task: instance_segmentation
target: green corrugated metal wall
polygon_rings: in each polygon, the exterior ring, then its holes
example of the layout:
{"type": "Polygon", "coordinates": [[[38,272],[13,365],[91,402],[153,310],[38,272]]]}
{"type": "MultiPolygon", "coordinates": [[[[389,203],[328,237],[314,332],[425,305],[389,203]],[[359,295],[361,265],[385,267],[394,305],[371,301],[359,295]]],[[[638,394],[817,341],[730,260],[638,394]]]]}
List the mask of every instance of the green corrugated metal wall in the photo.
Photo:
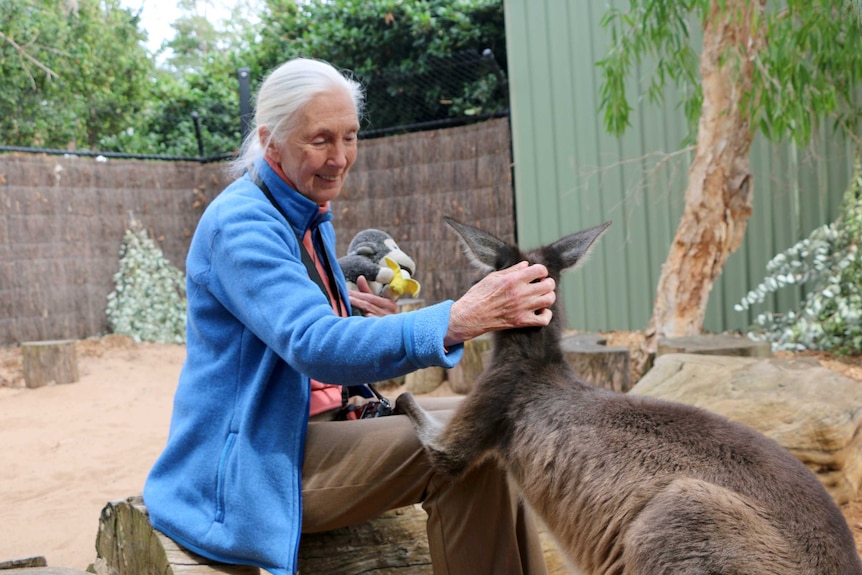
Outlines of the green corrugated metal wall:
{"type": "MultiPolygon", "coordinates": [[[[504,0],[510,89],[517,229],[520,245],[531,248],[554,240],[562,235],[609,220],[615,221],[586,265],[563,277],[563,299],[569,327],[582,330],[643,329],[649,320],[659,274],[681,215],[690,153],[681,153],[655,167],[660,154],[678,151],[686,133],[685,121],[674,94],[668,93],[664,107],[634,101],[632,125],[621,140],[607,135],[598,112],[601,75],[595,64],[605,53],[609,41],[599,22],[609,4],[578,0],[504,0]]],[[[819,226],[833,220],[852,169],[851,149],[823,131],[820,144],[812,150],[799,151],[795,146],[775,146],[758,137],[751,153],[755,190],[754,210],[742,248],[730,258],[711,295],[705,325],[706,331],[742,330],[751,323],[752,313],[734,312],[733,305],[763,278],[766,261],[819,226]]],[[[800,301],[801,292],[788,289],[763,305],[778,312],[800,301]]],[[[616,0],[612,4],[624,9],[627,4],[616,0]]],[[[639,73],[650,73],[644,65],[639,73]]]]}

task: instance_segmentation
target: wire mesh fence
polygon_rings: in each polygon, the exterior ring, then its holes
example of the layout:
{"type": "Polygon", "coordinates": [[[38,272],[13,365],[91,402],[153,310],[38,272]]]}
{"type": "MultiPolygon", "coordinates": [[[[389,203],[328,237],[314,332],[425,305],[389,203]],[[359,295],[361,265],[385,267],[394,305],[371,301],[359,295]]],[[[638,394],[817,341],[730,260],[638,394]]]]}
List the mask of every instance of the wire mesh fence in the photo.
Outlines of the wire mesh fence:
{"type": "Polygon", "coordinates": [[[505,75],[490,49],[480,53],[473,49],[443,57],[430,58],[424,69],[373,74],[360,78],[366,89],[367,109],[362,137],[369,138],[391,134],[463,124],[508,113],[508,88],[505,75]]]}
{"type": "MultiPolygon", "coordinates": [[[[360,138],[367,139],[396,134],[464,125],[491,118],[509,115],[507,77],[491,50],[469,50],[442,57],[429,57],[424,63],[409,66],[397,71],[381,71],[357,76],[366,90],[366,107],[363,114],[360,138]]],[[[240,146],[242,134],[247,130],[253,90],[243,89],[242,83],[250,80],[239,71],[238,105],[219,102],[205,109],[183,110],[181,106],[164,106],[162,116],[151,122],[156,131],[160,126],[187,127],[181,137],[186,143],[182,153],[165,154],[156,149],[131,152],[123,149],[121,144],[109,150],[43,148],[35,144],[31,146],[9,145],[0,138],[0,152],[14,152],[114,158],[210,162],[231,158],[240,146]]],[[[179,138],[171,134],[175,142],[179,138]]]]}

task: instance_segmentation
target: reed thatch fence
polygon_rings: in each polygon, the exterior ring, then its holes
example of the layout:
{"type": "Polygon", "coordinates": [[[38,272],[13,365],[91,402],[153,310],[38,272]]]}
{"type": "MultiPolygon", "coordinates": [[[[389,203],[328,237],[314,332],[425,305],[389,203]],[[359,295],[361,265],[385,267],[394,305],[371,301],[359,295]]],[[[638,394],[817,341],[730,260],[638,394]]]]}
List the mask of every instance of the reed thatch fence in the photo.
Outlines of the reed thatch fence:
{"type": "MultiPolygon", "coordinates": [[[[182,270],[191,237],[203,209],[229,182],[221,164],[119,160],[100,162],[90,158],[0,154],[0,346],[45,339],[79,339],[106,333],[106,297],[114,288],[113,275],[118,271],[120,243],[132,217],[140,221],[173,264],[182,270]]],[[[429,303],[459,296],[475,279],[454,238],[440,219],[445,214],[479,226],[506,240],[514,239],[514,229],[510,134],[507,118],[469,126],[361,141],[359,155],[341,197],[333,203],[334,223],[339,235],[338,255],[342,255],[354,233],[372,226],[389,232],[418,265],[417,279],[422,283],[421,297],[429,303]]]]}

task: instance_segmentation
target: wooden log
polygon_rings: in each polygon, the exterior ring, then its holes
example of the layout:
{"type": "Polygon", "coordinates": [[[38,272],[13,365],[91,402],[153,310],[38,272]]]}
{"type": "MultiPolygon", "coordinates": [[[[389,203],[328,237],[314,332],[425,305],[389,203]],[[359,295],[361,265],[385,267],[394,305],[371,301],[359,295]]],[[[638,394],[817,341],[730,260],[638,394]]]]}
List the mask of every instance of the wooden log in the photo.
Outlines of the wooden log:
{"type": "Polygon", "coordinates": [[[43,556],[34,556],[25,558],[0,561],[0,570],[22,569],[27,568],[43,567],[47,566],[47,559],[43,556]]]}
{"type": "Polygon", "coordinates": [[[464,343],[464,350],[462,360],[453,368],[448,370],[447,376],[451,389],[458,394],[467,394],[472,388],[475,380],[483,370],[482,354],[490,350],[492,341],[491,334],[483,334],[464,343]]]}
{"type": "Polygon", "coordinates": [[[618,392],[626,392],[632,387],[630,351],[627,347],[615,347],[605,345],[606,340],[594,334],[570,334],[563,337],[561,344],[565,358],[577,375],[593,386],[606,388],[618,392]]]}
{"type": "Polygon", "coordinates": [[[227,575],[259,575],[261,571],[257,567],[226,565],[210,560],[185,549],[151,526],[146,508],[141,497],[137,496],[123,500],[110,502],[102,509],[96,541],[97,558],[93,566],[96,575],[215,575],[219,573],[227,575]]]}
{"type": "MultiPolygon", "coordinates": [[[[299,548],[298,571],[302,575],[429,575],[433,573],[426,533],[427,516],[419,504],[386,512],[376,519],[348,527],[315,534],[303,534],[299,548]]],[[[184,549],[151,526],[146,508],[140,496],[107,503],[101,514],[96,542],[97,558],[89,571],[99,575],[264,575],[257,567],[229,565],[214,562],[184,549]]],[[[550,575],[567,575],[569,571],[553,540],[544,528],[540,528],[539,535],[550,575]]]]}
{"type": "Polygon", "coordinates": [[[322,533],[303,534],[300,544],[298,567],[300,574],[353,575],[365,574],[374,575],[432,575],[431,559],[425,529],[427,514],[417,505],[389,511],[371,521],[322,533]]]}
{"type": "MultiPolygon", "coordinates": [[[[413,506],[387,512],[377,519],[346,528],[315,534],[304,534],[300,544],[298,567],[301,574],[352,575],[431,575],[430,557],[425,532],[426,513],[419,506],[413,506]]],[[[260,575],[262,571],[256,567],[221,564],[202,557],[183,548],[150,525],[146,508],[140,496],[107,503],[101,514],[96,544],[97,558],[93,566],[96,575],[213,575],[217,573],[229,575],[260,575]]]]}
{"type": "Polygon", "coordinates": [[[663,338],[658,341],[656,356],[672,353],[686,353],[706,355],[718,355],[763,358],[771,356],[771,346],[769,342],[757,342],[743,336],[728,334],[706,334],[702,335],[673,338],[663,338]]]}
{"type": "Polygon", "coordinates": [[[45,566],[43,567],[18,568],[0,571],[4,575],[90,575],[90,572],[69,568],[45,566]]]}

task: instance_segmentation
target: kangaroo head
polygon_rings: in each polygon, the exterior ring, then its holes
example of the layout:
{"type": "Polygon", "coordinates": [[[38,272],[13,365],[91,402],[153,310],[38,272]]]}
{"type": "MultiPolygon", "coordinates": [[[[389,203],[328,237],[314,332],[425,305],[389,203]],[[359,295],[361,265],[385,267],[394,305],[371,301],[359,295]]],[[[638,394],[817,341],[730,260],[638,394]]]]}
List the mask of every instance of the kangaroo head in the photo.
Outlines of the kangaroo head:
{"type": "MultiPolygon", "coordinates": [[[[597,239],[612,222],[607,222],[595,227],[571,234],[547,246],[524,252],[517,247],[503,241],[488,233],[444,216],[444,221],[456,232],[467,257],[478,270],[486,274],[509,267],[521,261],[544,264],[559,287],[560,274],[565,270],[573,268],[584,262],[590,250],[597,239]]],[[[531,349],[521,348],[522,352],[535,355],[555,352],[553,343],[559,340],[562,326],[556,310],[559,306],[555,304],[551,309],[555,312],[549,329],[531,328],[522,328],[518,330],[508,330],[509,337],[540,337],[540,341],[534,343],[531,349]]],[[[498,343],[495,348],[501,348],[503,332],[496,332],[495,339],[498,343]]]]}
{"type": "Polygon", "coordinates": [[[531,263],[541,263],[548,268],[550,276],[558,281],[563,270],[576,267],[584,262],[595,242],[611,223],[610,221],[591,228],[570,234],[549,245],[523,253],[518,247],[509,244],[488,233],[448,217],[444,216],[444,220],[457,234],[467,257],[478,270],[485,273],[500,270],[525,260],[531,263]]]}

